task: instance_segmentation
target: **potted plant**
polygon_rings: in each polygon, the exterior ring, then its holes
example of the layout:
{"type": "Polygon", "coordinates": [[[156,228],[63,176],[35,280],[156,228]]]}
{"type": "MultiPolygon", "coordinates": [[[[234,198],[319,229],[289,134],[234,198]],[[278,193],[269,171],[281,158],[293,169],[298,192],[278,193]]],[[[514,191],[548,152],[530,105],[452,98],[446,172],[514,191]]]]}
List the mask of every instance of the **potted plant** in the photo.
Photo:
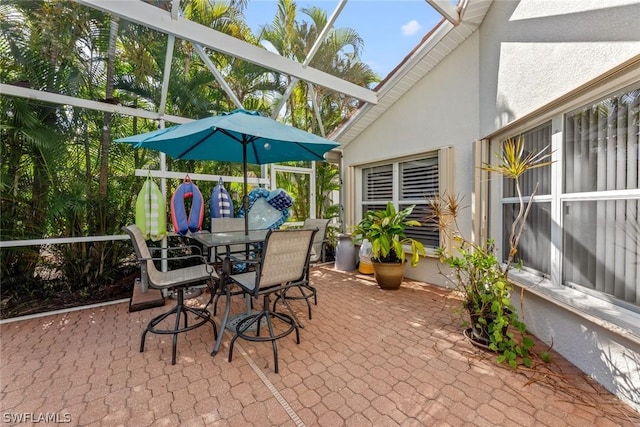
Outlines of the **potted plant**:
{"type": "MultiPolygon", "coordinates": [[[[537,153],[525,153],[523,138],[505,140],[502,154],[497,156],[499,161],[493,165],[484,165],[483,169],[513,180],[519,201],[519,210],[512,225],[506,262],[501,263],[495,252],[494,240],[490,239],[480,243],[475,243],[461,235],[457,220],[462,208],[460,197],[448,195],[430,201],[432,215],[429,220],[435,222],[444,237],[449,243],[449,248],[439,247],[437,253],[441,262],[450,268],[447,272],[443,273],[462,297],[462,308],[469,313],[469,327],[464,333],[477,345],[487,348],[498,353],[498,362],[506,362],[514,368],[520,363],[528,367],[531,363],[531,350],[534,342],[527,336],[526,325],[519,318],[510,298],[514,285],[509,279],[509,273],[515,260],[518,243],[524,229],[526,221],[537,186],[533,190],[529,202],[525,204],[522,194],[519,179],[527,170],[549,165],[550,154],[546,153],[546,148],[537,153]],[[520,333],[520,338],[514,336],[513,329],[520,333]]],[[[540,355],[544,361],[550,356],[546,352],[540,355]]]]}
{"type": "Polygon", "coordinates": [[[419,255],[426,255],[423,243],[406,236],[406,228],[410,226],[421,226],[419,221],[407,219],[414,209],[415,205],[410,206],[398,212],[390,201],[384,210],[370,210],[365,213],[364,217],[356,226],[352,234],[358,243],[366,238],[371,244],[372,262],[376,281],[382,289],[398,289],[404,277],[404,267],[406,260],[405,244],[411,247],[411,266],[415,267],[419,260],[419,255]]]}

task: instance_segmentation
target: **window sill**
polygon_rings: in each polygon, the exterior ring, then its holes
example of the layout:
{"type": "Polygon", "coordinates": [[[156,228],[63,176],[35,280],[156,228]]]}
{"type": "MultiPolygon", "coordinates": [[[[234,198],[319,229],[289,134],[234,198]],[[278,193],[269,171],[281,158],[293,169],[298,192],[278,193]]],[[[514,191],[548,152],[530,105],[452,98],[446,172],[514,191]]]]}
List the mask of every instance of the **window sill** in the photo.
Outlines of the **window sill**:
{"type": "MultiPolygon", "coordinates": [[[[426,255],[420,255],[421,258],[438,258],[438,256],[435,249],[428,247],[425,248],[426,255]]],[[[413,254],[413,253],[410,246],[404,246],[406,256],[407,255],[413,254]]]]}
{"type": "Polygon", "coordinates": [[[544,279],[529,273],[520,271],[510,271],[510,278],[516,286],[521,288],[562,308],[571,312],[640,346],[640,314],[624,308],[607,301],[564,286],[560,287],[554,286],[548,279],[544,279]]]}

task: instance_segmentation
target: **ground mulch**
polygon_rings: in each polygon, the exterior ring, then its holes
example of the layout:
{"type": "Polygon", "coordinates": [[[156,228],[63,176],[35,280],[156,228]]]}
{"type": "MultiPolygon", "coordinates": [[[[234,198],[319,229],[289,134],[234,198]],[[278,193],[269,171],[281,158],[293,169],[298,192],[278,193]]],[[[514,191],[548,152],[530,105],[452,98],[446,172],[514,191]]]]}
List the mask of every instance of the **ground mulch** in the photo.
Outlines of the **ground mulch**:
{"type": "Polygon", "coordinates": [[[3,299],[0,314],[0,319],[6,319],[65,309],[130,298],[132,296],[135,280],[141,273],[137,271],[119,279],[108,285],[101,285],[92,287],[89,291],[81,294],[71,291],[61,291],[53,295],[26,295],[18,299],[14,298],[7,300],[3,299]]]}

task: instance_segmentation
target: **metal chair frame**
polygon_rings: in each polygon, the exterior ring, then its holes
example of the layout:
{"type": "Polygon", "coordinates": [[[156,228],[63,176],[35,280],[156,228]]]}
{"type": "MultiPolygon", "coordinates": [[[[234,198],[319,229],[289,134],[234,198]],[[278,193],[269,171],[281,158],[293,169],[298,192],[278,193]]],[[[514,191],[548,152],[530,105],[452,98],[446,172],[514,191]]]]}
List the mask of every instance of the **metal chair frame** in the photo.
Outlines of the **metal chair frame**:
{"type": "Polygon", "coordinates": [[[326,237],[330,219],[316,218],[309,218],[304,221],[302,228],[305,229],[313,229],[317,227],[318,231],[314,237],[313,246],[313,250],[315,257],[313,253],[310,258],[311,263],[325,262],[326,257],[325,250],[325,246],[328,241],[326,237]]]}
{"type": "MultiPolygon", "coordinates": [[[[236,259],[250,259],[250,255],[248,249],[245,245],[230,245],[222,250],[218,247],[213,248],[210,255],[211,262],[216,263],[222,263],[227,256],[232,256],[236,259]]],[[[223,232],[243,231],[245,226],[244,218],[211,218],[211,233],[223,232]]],[[[225,290],[220,286],[212,297],[213,307],[213,315],[217,316],[217,308],[218,302],[221,296],[225,295],[225,290]]],[[[230,291],[232,296],[239,295],[245,295],[243,290],[230,291]]]]}
{"type": "Polygon", "coordinates": [[[274,371],[278,374],[278,353],[276,341],[290,334],[295,331],[297,344],[301,343],[297,320],[290,306],[291,315],[275,311],[275,305],[271,308],[270,297],[295,286],[302,285],[309,282],[309,260],[314,236],[318,230],[292,229],[287,230],[273,230],[268,233],[264,244],[260,259],[255,261],[256,269],[252,272],[230,275],[230,279],[237,284],[248,294],[256,298],[262,296],[263,302],[261,310],[249,315],[237,324],[235,333],[230,343],[228,360],[232,362],[234,345],[238,338],[250,341],[264,342],[271,341],[274,355],[274,371]],[[275,333],[272,319],[278,319],[289,326],[281,333],[275,333]],[[260,336],[263,321],[267,324],[268,335],[260,336]],[[258,326],[254,333],[250,333],[254,325],[258,326]]]}
{"type": "MultiPolygon", "coordinates": [[[[206,259],[200,255],[191,255],[166,258],[152,257],[150,249],[146,243],[141,231],[136,225],[130,225],[122,228],[130,237],[141,268],[141,281],[143,293],[150,287],[156,289],[173,291],[176,295],[176,304],[171,310],[153,318],[147,325],[141,336],[140,352],[144,351],[146,335],[150,332],[154,334],[173,335],[172,346],[172,365],[176,364],[177,342],[178,334],[192,330],[209,322],[212,326],[215,340],[217,336],[217,327],[207,308],[212,299],[210,299],[205,308],[193,308],[184,304],[184,289],[200,282],[205,282],[209,288],[213,297],[217,285],[218,277],[213,267],[208,264],[206,259]],[[155,260],[168,260],[189,259],[192,258],[200,259],[203,263],[198,265],[180,268],[166,272],[159,271],[154,264],[155,260]],[[157,327],[159,324],[170,316],[175,316],[174,326],[170,329],[157,327]],[[190,312],[200,320],[196,323],[189,325],[187,315],[190,312]]],[[[178,248],[165,248],[169,250],[178,248]]]]}
{"type": "MultiPolygon", "coordinates": [[[[304,229],[318,229],[317,233],[314,235],[314,239],[312,244],[313,252],[315,252],[315,260],[313,253],[310,256],[310,264],[317,262],[324,262],[325,256],[325,243],[327,242],[326,235],[327,230],[330,219],[306,219],[302,227],[304,229]]],[[[308,279],[306,282],[295,287],[301,295],[293,294],[287,288],[278,294],[278,298],[274,302],[274,306],[279,299],[284,301],[299,300],[304,300],[307,306],[308,316],[310,321],[312,318],[312,309],[310,301],[312,297],[315,305],[317,305],[317,290],[310,283],[308,279]]],[[[304,324],[298,320],[298,326],[304,329],[304,324]]]]}

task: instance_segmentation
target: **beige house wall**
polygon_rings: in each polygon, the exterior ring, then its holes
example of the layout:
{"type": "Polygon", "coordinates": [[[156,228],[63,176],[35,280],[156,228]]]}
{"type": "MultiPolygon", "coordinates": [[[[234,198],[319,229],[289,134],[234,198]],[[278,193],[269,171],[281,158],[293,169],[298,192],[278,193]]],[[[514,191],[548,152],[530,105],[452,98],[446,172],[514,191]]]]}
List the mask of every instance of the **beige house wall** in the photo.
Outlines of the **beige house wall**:
{"type": "MultiPolygon", "coordinates": [[[[525,126],[533,125],[536,119],[534,112],[542,118],[545,108],[558,108],[558,101],[581,87],[640,54],[640,0],[583,0],[579,1],[523,0],[519,1],[494,1],[480,28],[440,63],[376,121],[344,148],[343,162],[345,175],[345,216],[347,229],[361,218],[359,206],[361,196],[358,167],[449,146],[453,147],[453,158],[450,169],[441,171],[453,180],[451,191],[464,196],[468,205],[472,198],[474,166],[473,143],[499,131],[510,123],[526,120],[525,126]]],[[[576,295],[568,288],[551,283],[543,292],[534,293],[525,279],[524,319],[533,333],[640,412],[640,314],[583,295],[576,295]]],[[[407,277],[438,285],[446,285],[434,257],[425,257],[416,269],[406,268],[407,277]]],[[[492,182],[488,212],[496,212],[500,186],[492,182]]],[[[465,212],[462,224],[465,233],[471,232],[471,208],[465,212]]],[[[488,228],[490,237],[500,232],[495,225],[488,228]]]]}
{"type": "MultiPolygon", "coordinates": [[[[474,34],[432,71],[429,76],[416,84],[414,88],[386,111],[374,124],[370,126],[355,140],[344,149],[343,158],[347,188],[346,209],[347,229],[358,221],[362,214],[357,203],[361,198],[357,166],[383,162],[452,146],[454,170],[442,170],[440,174],[448,174],[453,185],[450,191],[461,194],[469,194],[472,188],[473,166],[471,146],[478,132],[478,52],[479,42],[478,35],[474,34]]],[[[406,276],[443,286],[443,278],[437,273],[435,258],[425,258],[418,268],[406,270],[406,276]]],[[[470,210],[467,210],[461,222],[463,229],[470,232],[471,222],[470,210]]]]}

